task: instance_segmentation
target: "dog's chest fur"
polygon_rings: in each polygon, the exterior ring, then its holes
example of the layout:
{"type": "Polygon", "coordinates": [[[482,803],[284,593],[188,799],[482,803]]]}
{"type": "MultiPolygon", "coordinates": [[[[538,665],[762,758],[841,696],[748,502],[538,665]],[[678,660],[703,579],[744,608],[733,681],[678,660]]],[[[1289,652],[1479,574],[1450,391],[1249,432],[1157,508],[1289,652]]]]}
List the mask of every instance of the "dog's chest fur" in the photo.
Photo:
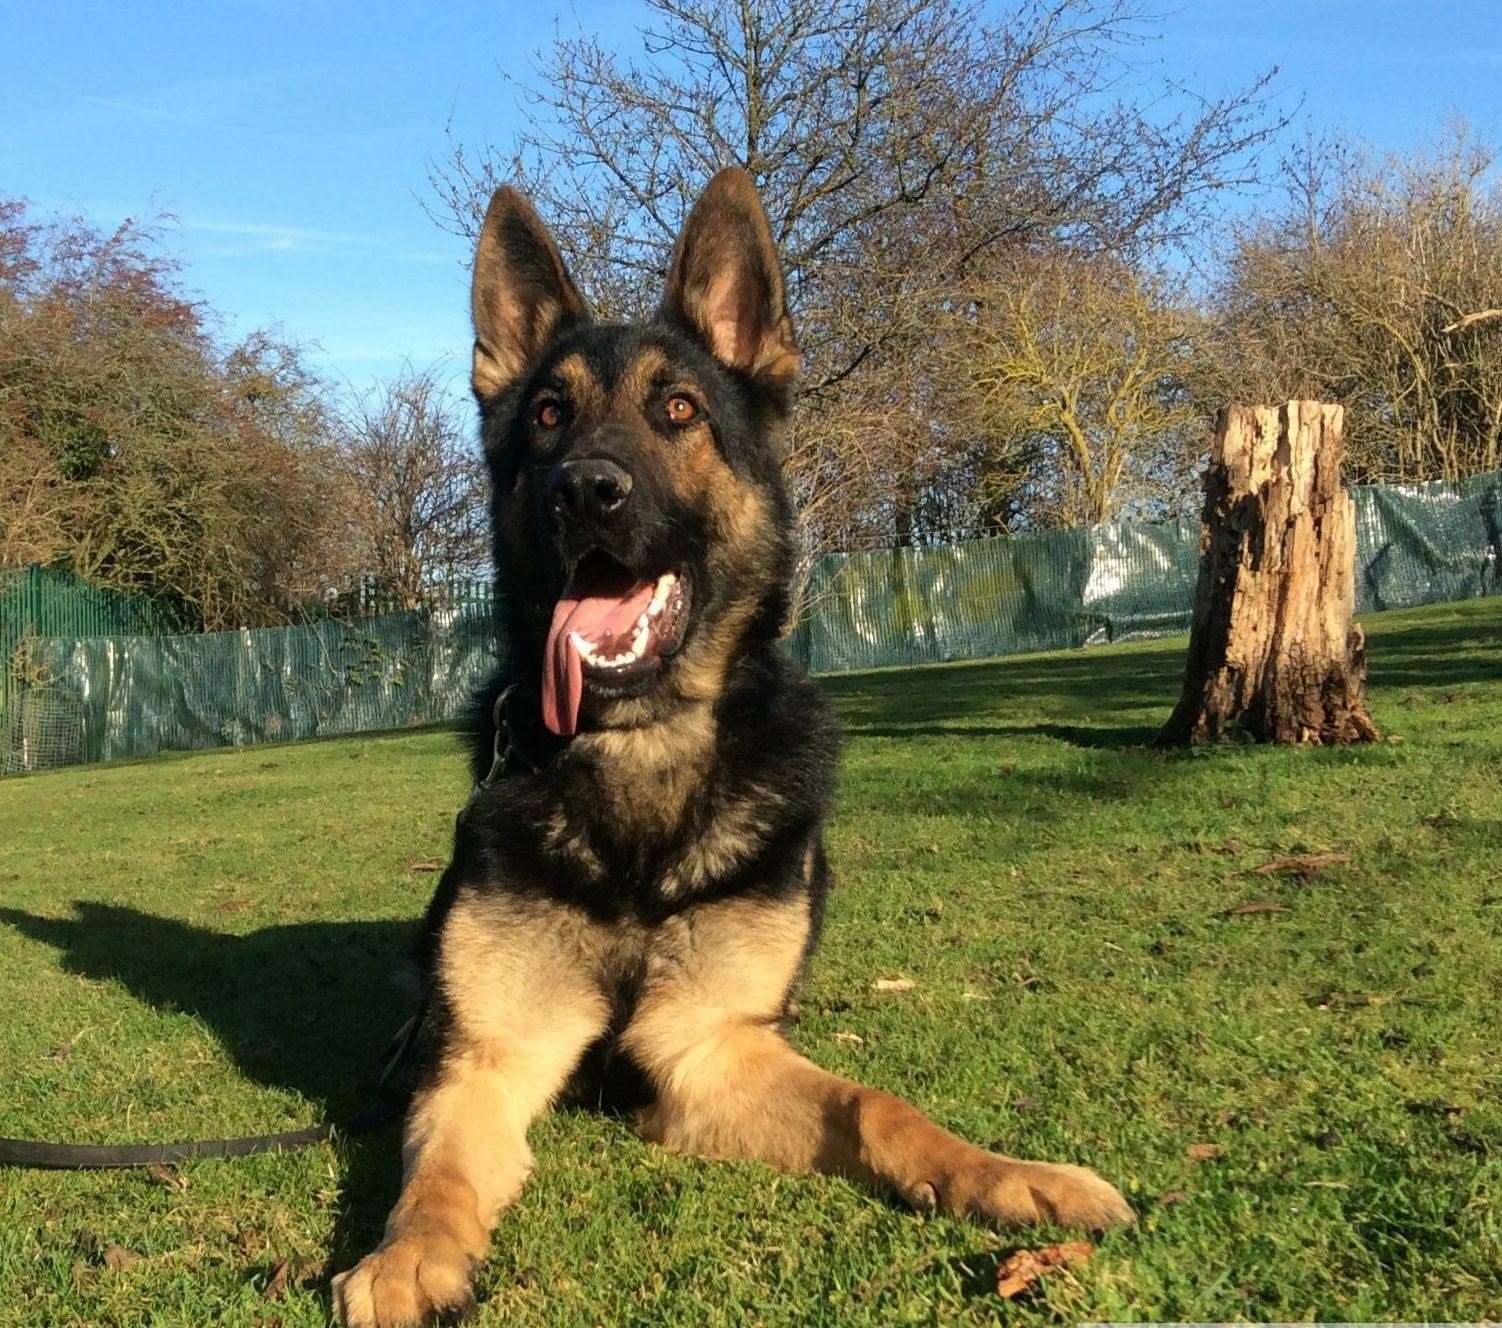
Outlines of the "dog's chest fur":
{"type": "Polygon", "coordinates": [[[743,891],[778,897],[791,887],[802,852],[817,837],[829,799],[838,741],[826,705],[810,684],[773,660],[754,672],[751,683],[731,694],[731,704],[684,711],[670,723],[580,735],[535,774],[504,780],[485,792],[459,829],[457,849],[497,889],[569,902],[599,919],[660,918],[693,901],[743,891]]]}

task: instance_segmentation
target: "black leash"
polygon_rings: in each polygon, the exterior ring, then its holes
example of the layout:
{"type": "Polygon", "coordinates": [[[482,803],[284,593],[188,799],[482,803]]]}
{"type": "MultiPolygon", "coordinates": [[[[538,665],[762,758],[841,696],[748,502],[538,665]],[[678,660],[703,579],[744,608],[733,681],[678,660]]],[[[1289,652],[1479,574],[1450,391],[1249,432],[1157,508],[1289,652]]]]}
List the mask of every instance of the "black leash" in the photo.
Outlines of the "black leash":
{"type": "Polygon", "coordinates": [[[425,1011],[425,1005],[399,1030],[377,1084],[378,1101],[340,1127],[330,1123],[273,1134],[161,1144],[125,1145],[68,1144],[6,1138],[0,1138],[0,1166],[36,1169],[87,1170],[169,1165],[192,1159],[240,1157],[258,1153],[291,1150],[326,1141],[337,1133],[352,1136],[368,1133],[402,1117],[409,1094],[393,1088],[390,1081],[413,1051],[425,1011]]]}
{"type": "MultiPolygon", "coordinates": [[[[260,1153],[290,1150],[324,1142],[337,1133],[352,1137],[368,1133],[401,1117],[411,1093],[392,1089],[391,1078],[412,1054],[426,1009],[426,1001],[398,1032],[377,1084],[377,1101],[340,1127],[328,1122],[311,1127],[265,1135],[161,1144],[123,1145],[68,1144],[0,1137],[0,1167],[74,1170],[127,1168],[174,1164],[191,1159],[240,1157],[260,1153]]],[[[514,682],[498,695],[493,709],[494,735],[491,768],[474,788],[464,811],[469,809],[481,792],[506,775],[538,770],[538,765],[514,738],[506,703],[519,689],[514,682]]]]}

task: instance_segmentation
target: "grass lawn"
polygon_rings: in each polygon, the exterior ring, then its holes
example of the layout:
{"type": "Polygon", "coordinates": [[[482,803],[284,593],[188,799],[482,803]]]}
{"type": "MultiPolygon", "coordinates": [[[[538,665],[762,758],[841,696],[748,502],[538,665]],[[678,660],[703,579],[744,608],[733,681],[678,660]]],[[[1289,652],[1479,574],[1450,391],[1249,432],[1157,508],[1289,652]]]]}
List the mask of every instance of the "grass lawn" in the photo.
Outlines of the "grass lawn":
{"type": "MultiPolygon", "coordinates": [[[[1028,1323],[1086,1319],[1472,1320],[1502,1317],[1502,598],[1369,619],[1374,712],[1390,743],[1352,750],[1225,749],[1167,756],[1144,747],[1177,695],[1183,640],[829,680],[850,737],[831,851],[839,882],[793,1040],[822,1064],[905,1095],[957,1132],[1022,1156],[1090,1163],[1123,1188],[1142,1221],[1031,1297],[1004,1303],[994,1293],[997,1259],[1064,1233],[1003,1234],[905,1212],[844,1182],[678,1158],[639,1143],[620,1120],[560,1113],[534,1128],[538,1172],[495,1236],[478,1322],[492,1325],[1028,1323]],[[1258,874],[1280,858],[1320,853],[1344,855],[1316,872],[1258,874]],[[874,992],[874,979],[909,977],[911,991],[874,992]]],[[[351,1113],[409,999],[400,961],[467,786],[453,734],[430,731],[97,767],[0,783],[0,1134],[91,1141],[159,1140],[279,1130],[351,1113]]],[[[347,1266],[375,1241],[397,1181],[394,1129],[285,1156],[192,1164],[171,1175],[0,1173],[0,1324],[320,1324],[328,1302],[310,1269],[347,1266]]]]}

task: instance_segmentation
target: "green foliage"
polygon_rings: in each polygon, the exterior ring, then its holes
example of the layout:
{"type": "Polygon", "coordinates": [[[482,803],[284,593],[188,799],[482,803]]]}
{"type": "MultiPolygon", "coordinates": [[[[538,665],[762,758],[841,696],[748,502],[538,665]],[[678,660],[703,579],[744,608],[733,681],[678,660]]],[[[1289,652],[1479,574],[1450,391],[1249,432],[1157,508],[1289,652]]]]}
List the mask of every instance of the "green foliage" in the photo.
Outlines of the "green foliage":
{"type": "MultiPolygon", "coordinates": [[[[639,1143],[622,1121],[560,1113],[533,1130],[538,1172],[498,1231],[481,1279],[480,1325],[730,1325],[1045,1324],[1093,1319],[1493,1319],[1502,1305],[1502,1126],[1495,1034],[1502,956],[1502,681],[1496,669],[1502,598],[1368,619],[1375,716],[1394,741],[1358,750],[1225,749],[1167,756],[1142,746],[1169,711],[1183,668],[1183,640],[829,680],[850,739],[831,853],[839,880],[792,1038],[821,1064],[912,1097],[945,1125],[1018,1154],[1091,1163],[1127,1190],[1142,1220],[1032,1300],[1001,1304],[992,1293],[999,1255],[1064,1233],[1002,1234],[908,1213],[845,1182],[679,1158],[639,1143]],[[1280,859],[1325,850],[1350,856],[1321,870],[1257,872],[1280,859]],[[875,993],[873,979],[914,979],[911,992],[875,993]],[[1192,1161],[1193,1143],[1219,1144],[1218,1160],[1192,1161]],[[1286,910],[1228,916],[1254,899],[1286,910]]],[[[468,778],[453,733],[434,731],[88,768],[0,784],[0,1002],[0,1133],[86,1140],[167,1139],[286,1128],[358,1109],[381,1048],[410,1005],[401,964],[434,879],[421,860],[443,857],[468,778]]],[[[399,1178],[395,1135],[390,1132],[295,1154],[184,1167],[178,1189],[141,1174],[8,1174],[0,1191],[0,1324],[324,1325],[327,1302],[295,1279],[274,1303],[262,1294],[280,1259],[349,1264],[376,1240],[399,1178]],[[99,1252],[112,1243],[144,1257],[112,1272],[99,1252]]]]}

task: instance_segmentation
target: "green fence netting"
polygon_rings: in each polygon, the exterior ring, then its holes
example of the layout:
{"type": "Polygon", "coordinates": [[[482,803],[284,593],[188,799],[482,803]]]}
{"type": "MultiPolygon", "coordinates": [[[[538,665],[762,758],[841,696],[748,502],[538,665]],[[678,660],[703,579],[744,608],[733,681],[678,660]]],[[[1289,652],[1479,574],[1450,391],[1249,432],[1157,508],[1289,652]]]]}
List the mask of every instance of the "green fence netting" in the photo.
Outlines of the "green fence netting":
{"type": "MultiPolygon", "coordinates": [[[[443,608],[294,627],[184,636],[81,636],[36,642],[42,672],[0,712],[0,770],[11,772],[157,752],[298,739],[448,721],[458,716],[501,652],[490,605],[479,600],[443,608]]],[[[787,644],[795,657],[816,673],[960,660],[1169,634],[1187,629],[1198,562],[1199,522],[1187,520],[827,557],[813,569],[807,612],[787,644]]],[[[1502,476],[1501,472],[1458,482],[1356,489],[1358,609],[1363,612],[1502,593],[1502,476]]]]}
{"type": "MultiPolygon", "coordinates": [[[[1187,631],[1198,568],[1200,522],[1186,519],[1156,524],[1111,523],[1094,529],[833,556],[816,565],[810,581],[810,610],[791,637],[792,652],[811,672],[821,673],[991,657],[1026,651],[1080,646],[1187,631]]],[[[1357,531],[1356,573],[1359,613],[1493,594],[1502,588],[1502,472],[1460,481],[1352,489],[1357,531]]]]}
{"type": "Polygon", "coordinates": [[[0,572],[0,709],[4,708],[9,692],[25,686],[32,674],[28,643],[44,638],[146,634],[163,630],[169,619],[152,601],[96,587],[65,570],[35,565],[12,572],[0,572]]]}
{"type": "Polygon", "coordinates": [[[8,772],[154,753],[275,742],[413,726],[455,719],[497,663],[497,639],[490,604],[468,604],[445,609],[393,613],[351,622],[327,621],[302,626],[184,635],[65,639],[44,642],[39,653],[46,680],[12,702],[0,757],[8,772]]]}

